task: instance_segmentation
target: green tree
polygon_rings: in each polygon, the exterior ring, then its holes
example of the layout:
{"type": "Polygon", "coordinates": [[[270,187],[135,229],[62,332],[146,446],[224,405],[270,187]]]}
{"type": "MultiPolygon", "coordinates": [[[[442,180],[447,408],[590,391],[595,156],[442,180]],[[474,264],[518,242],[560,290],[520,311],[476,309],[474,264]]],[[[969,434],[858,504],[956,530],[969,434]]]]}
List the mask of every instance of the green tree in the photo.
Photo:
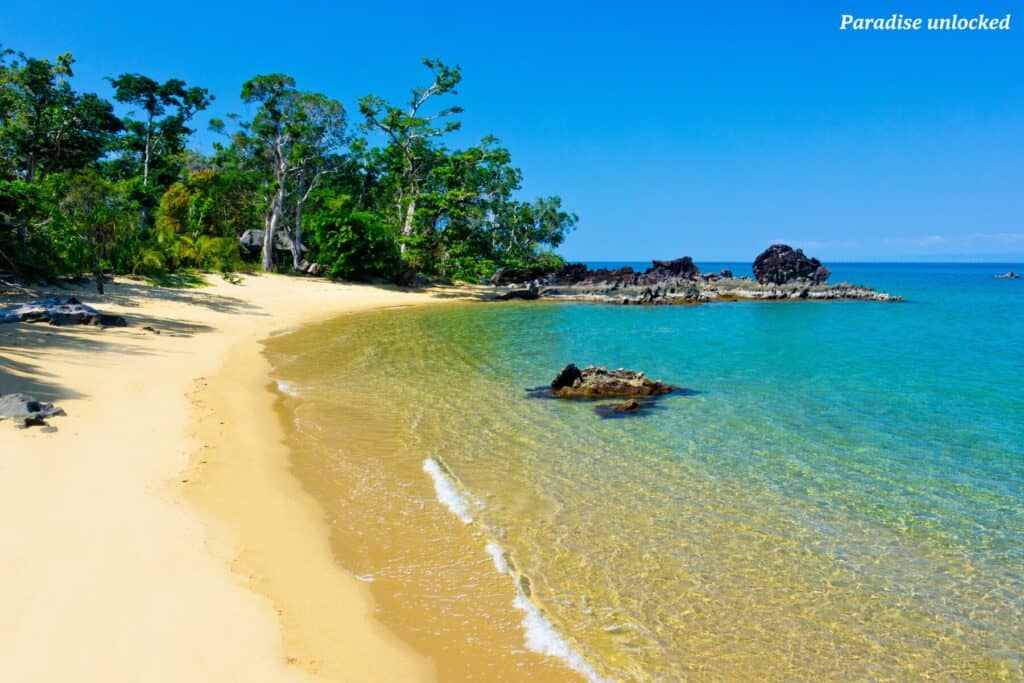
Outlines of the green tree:
{"type": "Polygon", "coordinates": [[[461,80],[461,68],[448,66],[438,59],[423,58],[423,64],[432,71],[434,78],[430,86],[413,88],[410,99],[405,106],[390,105],[382,98],[372,95],[362,98],[359,103],[360,110],[365,119],[364,127],[369,130],[377,130],[388,137],[388,156],[400,166],[400,179],[395,188],[394,204],[397,208],[397,223],[403,236],[402,253],[406,252],[408,240],[414,235],[414,222],[417,205],[429,167],[426,162],[429,157],[431,141],[460,128],[461,123],[452,117],[464,111],[458,106],[445,108],[433,114],[424,114],[424,109],[432,98],[457,93],[456,89],[461,80]]]}
{"type": "MultiPolygon", "coordinates": [[[[188,87],[181,79],[170,79],[162,83],[141,74],[124,73],[115,78],[108,78],[115,90],[115,99],[120,102],[140,107],[143,120],[123,119],[126,132],[124,148],[138,157],[142,170],[142,186],[147,187],[150,182],[151,167],[184,154],[187,137],[193,132],[187,125],[196,114],[209,106],[214,98],[207,90],[199,87],[188,87]]],[[[176,176],[176,169],[171,168],[164,175],[176,176]]]]}
{"type": "Polygon", "coordinates": [[[3,159],[7,176],[35,182],[48,173],[82,169],[95,164],[109,149],[114,136],[121,128],[120,122],[113,113],[112,105],[93,94],[76,94],[70,84],[74,60],[70,53],[61,54],[53,61],[32,58],[7,50],[0,57],[0,154],[3,159]]]}
{"type": "Polygon", "coordinates": [[[302,212],[304,205],[329,168],[329,158],[340,151],[345,141],[345,109],[340,103],[321,94],[298,91],[292,77],[281,74],[256,76],[243,85],[242,97],[245,102],[260,104],[253,121],[243,125],[241,134],[236,136],[235,143],[251,146],[253,159],[262,159],[269,168],[271,178],[265,215],[262,266],[265,271],[273,270],[273,246],[286,209],[286,201],[290,196],[295,199],[296,233],[292,237],[293,266],[299,266],[302,212]]]}
{"type": "Polygon", "coordinates": [[[114,242],[120,227],[131,222],[131,214],[123,195],[115,184],[102,177],[97,171],[89,169],[70,176],[60,206],[63,216],[71,223],[85,247],[99,295],[105,293],[102,267],[108,249],[114,242]]]}

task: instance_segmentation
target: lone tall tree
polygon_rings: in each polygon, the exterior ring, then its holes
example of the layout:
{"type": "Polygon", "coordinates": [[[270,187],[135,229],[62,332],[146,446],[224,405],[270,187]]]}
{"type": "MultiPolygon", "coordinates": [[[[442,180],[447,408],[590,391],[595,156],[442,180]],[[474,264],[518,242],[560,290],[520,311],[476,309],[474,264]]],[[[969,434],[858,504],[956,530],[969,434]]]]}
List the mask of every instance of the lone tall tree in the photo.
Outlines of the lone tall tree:
{"type": "MultiPolygon", "coordinates": [[[[398,222],[403,238],[413,236],[415,211],[427,169],[422,162],[428,141],[459,129],[460,121],[449,118],[464,111],[458,106],[453,106],[428,116],[422,111],[432,97],[458,93],[456,88],[461,80],[461,67],[449,67],[437,59],[424,58],[422,63],[434,73],[434,80],[428,87],[415,87],[406,107],[391,105],[380,97],[372,95],[362,98],[359,103],[361,112],[365,118],[364,128],[381,131],[388,136],[390,146],[399,153],[402,165],[402,182],[399,187],[396,200],[398,222]]],[[[403,240],[400,251],[405,252],[408,245],[403,240]]]]}
{"type": "Polygon", "coordinates": [[[198,112],[207,108],[214,98],[207,90],[197,87],[188,88],[183,80],[173,79],[160,83],[144,75],[126,73],[109,80],[115,89],[115,99],[120,102],[141,107],[144,114],[144,121],[125,120],[125,125],[130,134],[128,142],[129,147],[140,154],[142,165],[142,186],[147,187],[150,181],[150,172],[156,147],[164,156],[184,152],[184,143],[191,131],[186,125],[198,112]],[[170,108],[174,112],[160,119],[170,108]]]}
{"type": "Polygon", "coordinates": [[[297,91],[294,78],[281,74],[256,76],[242,86],[242,99],[248,103],[259,103],[260,107],[252,122],[245,126],[250,144],[254,147],[256,155],[267,161],[271,167],[272,183],[266,214],[261,264],[265,271],[273,270],[273,246],[284,212],[285,201],[291,193],[296,193],[296,229],[292,246],[293,265],[297,267],[300,251],[302,208],[310,193],[317,185],[327,169],[327,160],[344,145],[345,113],[341,104],[320,94],[297,91]]]}

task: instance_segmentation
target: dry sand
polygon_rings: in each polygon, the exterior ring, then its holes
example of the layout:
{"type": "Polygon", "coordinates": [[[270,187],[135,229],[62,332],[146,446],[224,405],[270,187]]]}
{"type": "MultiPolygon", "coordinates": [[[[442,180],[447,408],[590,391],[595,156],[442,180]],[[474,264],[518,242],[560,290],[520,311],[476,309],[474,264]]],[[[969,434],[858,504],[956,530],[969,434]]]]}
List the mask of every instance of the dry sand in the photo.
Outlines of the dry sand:
{"type": "Polygon", "coordinates": [[[244,277],[238,285],[210,276],[211,287],[175,290],[120,279],[102,298],[86,288],[73,292],[102,310],[127,316],[129,328],[58,327],[17,323],[0,326],[0,393],[18,391],[59,404],[69,415],[52,419],[57,433],[15,429],[8,421],[0,426],[0,681],[287,681],[313,678],[350,681],[413,681],[434,679],[432,663],[396,638],[373,618],[374,604],[367,587],[339,568],[331,554],[321,511],[290,474],[259,342],[275,332],[317,319],[368,308],[437,302],[452,296],[266,275],[244,277]],[[162,333],[143,331],[148,324],[162,333]]]}

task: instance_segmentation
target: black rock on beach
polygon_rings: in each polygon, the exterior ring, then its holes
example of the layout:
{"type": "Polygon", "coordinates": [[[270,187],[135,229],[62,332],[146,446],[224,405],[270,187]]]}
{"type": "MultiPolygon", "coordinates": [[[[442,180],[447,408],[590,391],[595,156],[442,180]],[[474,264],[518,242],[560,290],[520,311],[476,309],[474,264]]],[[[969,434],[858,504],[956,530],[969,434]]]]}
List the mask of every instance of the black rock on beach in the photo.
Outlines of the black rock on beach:
{"type": "Polygon", "coordinates": [[[88,305],[84,304],[74,297],[63,299],[59,297],[52,297],[47,299],[0,309],[0,323],[27,322],[25,323],[46,322],[52,325],[96,325],[106,327],[127,327],[127,321],[121,316],[105,314],[88,305]]]}

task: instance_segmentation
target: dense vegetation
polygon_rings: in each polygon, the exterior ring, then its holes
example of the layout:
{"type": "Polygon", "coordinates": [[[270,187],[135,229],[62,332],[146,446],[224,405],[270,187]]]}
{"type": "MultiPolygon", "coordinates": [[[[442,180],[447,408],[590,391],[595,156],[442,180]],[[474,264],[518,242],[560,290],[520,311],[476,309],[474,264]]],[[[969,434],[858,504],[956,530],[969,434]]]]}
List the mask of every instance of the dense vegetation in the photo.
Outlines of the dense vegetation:
{"type": "Polygon", "coordinates": [[[8,50],[0,52],[0,269],[32,280],[92,273],[101,291],[104,272],[154,276],[189,268],[231,271],[245,267],[291,272],[316,261],[333,277],[407,280],[417,273],[449,280],[522,279],[560,267],[561,259],[552,252],[577,222],[556,196],[525,202],[518,198],[523,176],[493,136],[463,150],[447,146],[463,109],[450,103],[461,80],[460,68],[425,58],[430,84],[412,89],[409,101],[398,105],[371,94],[358,102],[359,121],[352,124],[346,107],[325,95],[298,89],[294,78],[281,74],[258,75],[241,86],[241,97],[255,112],[250,121],[234,115],[210,124],[221,135],[210,156],[189,149],[193,119],[214,100],[208,91],[174,78],[164,82],[130,72],[109,78],[115,102],[74,90],[71,54],[41,60],[8,50]]]}

